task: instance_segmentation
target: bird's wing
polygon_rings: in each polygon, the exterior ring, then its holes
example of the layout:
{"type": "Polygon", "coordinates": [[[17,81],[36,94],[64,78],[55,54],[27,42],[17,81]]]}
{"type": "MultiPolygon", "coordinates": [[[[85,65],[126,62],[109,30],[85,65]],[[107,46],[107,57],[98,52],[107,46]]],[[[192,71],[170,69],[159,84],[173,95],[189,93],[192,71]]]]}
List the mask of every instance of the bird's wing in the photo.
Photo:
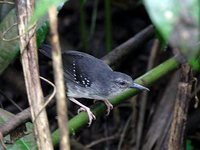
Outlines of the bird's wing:
{"type": "MultiPolygon", "coordinates": [[[[63,66],[65,78],[65,80],[69,80],[80,86],[90,86],[91,84],[94,80],[102,78],[106,76],[105,72],[108,72],[113,70],[106,64],[101,60],[94,57],[88,54],[82,52],[74,51],[68,51],[62,53],[63,66]]],[[[53,57],[52,56],[52,50],[51,46],[44,44],[43,43],[39,49],[40,52],[49,58],[53,57]]]]}
{"type": "Polygon", "coordinates": [[[82,86],[90,86],[93,81],[97,78],[98,74],[100,74],[104,72],[109,70],[112,71],[112,69],[106,64],[101,60],[94,57],[88,54],[80,52],[74,51],[67,51],[69,52],[65,52],[62,54],[65,76],[68,80],[69,79],[82,86]]]}

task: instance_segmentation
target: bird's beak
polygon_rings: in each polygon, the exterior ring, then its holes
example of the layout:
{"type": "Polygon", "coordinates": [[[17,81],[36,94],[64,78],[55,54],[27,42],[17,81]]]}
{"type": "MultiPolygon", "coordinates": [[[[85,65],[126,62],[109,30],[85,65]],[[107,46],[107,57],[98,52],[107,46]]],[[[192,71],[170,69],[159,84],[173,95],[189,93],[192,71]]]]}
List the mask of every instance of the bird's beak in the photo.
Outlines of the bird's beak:
{"type": "Polygon", "coordinates": [[[151,91],[149,89],[143,86],[136,83],[134,83],[129,87],[131,88],[135,88],[139,90],[144,90],[151,91]]]}

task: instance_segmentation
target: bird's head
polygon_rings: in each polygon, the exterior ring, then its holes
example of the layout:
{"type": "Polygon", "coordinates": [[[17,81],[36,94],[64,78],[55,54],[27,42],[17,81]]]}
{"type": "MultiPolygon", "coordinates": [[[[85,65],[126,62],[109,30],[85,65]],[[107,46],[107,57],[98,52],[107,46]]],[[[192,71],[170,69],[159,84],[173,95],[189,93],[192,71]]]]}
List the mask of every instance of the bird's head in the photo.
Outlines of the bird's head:
{"type": "Polygon", "coordinates": [[[112,85],[110,90],[112,94],[110,95],[114,96],[117,95],[125,90],[129,89],[130,88],[134,88],[140,90],[145,90],[149,91],[149,89],[145,87],[134,82],[134,81],[129,75],[119,72],[113,72],[113,76],[110,78],[112,78],[111,83],[112,81],[112,85]]]}

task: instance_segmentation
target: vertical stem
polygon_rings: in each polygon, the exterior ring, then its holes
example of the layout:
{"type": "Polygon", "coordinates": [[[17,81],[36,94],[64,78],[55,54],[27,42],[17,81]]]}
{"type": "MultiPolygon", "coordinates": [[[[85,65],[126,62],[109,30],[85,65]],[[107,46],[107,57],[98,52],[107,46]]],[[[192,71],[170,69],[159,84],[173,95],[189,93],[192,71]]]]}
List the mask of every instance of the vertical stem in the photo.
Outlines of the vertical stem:
{"type": "Polygon", "coordinates": [[[192,87],[191,82],[191,69],[189,65],[187,64],[182,64],[181,67],[181,74],[180,81],[178,85],[178,90],[177,92],[175,105],[174,110],[173,118],[170,130],[169,136],[168,149],[173,150],[183,149],[183,143],[185,135],[185,129],[187,118],[188,109],[189,105],[190,95],[192,87]]]}
{"type": "Polygon", "coordinates": [[[63,66],[62,62],[60,46],[57,28],[58,28],[57,21],[57,13],[56,8],[57,7],[53,6],[49,9],[49,17],[51,33],[51,42],[53,50],[52,53],[53,64],[54,74],[54,78],[57,91],[56,94],[57,113],[58,115],[58,122],[60,134],[60,149],[63,150],[70,150],[70,146],[68,129],[67,125],[68,120],[67,113],[67,106],[65,92],[64,80],[63,73],[63,66]]]}
{"type": "Polygon", "coordinates": [[[87,50],[88,48],[88,38],[86,25],[85,10],[84,11],[85,0],[79,0],[80,8],[80,37],[81,43],[84,49],[87,50]]]}
{"type": "Polygon", "coordinates": [[[105,10],[105,32],[106,48],[107,52],[110,52],[112,49],[112,27],[111,12],[111,0],[104,0],[105,10]]]}
{"type": "Polygon", "coordinates": [[[52,52],[53,66],[54,72],[54,76],[55,84],[57,89],[56,96],[57,111],[58,117],[58,122],[60,134],[60,149],[63,150],[70,150],[70,146],[68,129],[67,124],[68,124],[67,109],[67,105],[66,100],[64,83],[63,70],[63,66],[62,62],[61,53],[60,47],[58,34],[57,27],[57,13],[56,8],[57,7],[53,6],[49,9],[49,15],[51,34],[51,42],[53,51],[52,52]]]}
{"type": "Polygon", "coordinates": [[[94,34],[96,25],[97,13],[98,8],[98,4],[99,0],[95,0],[94,3],[93,9],[91,22],[90,29],[89,39],[91,40],[94,34]]]}
{"type": "Polygon", "coordinates": [[[43,108],[44,103],[44,99],[40,83],[38,67],[38,59],[37,55],[36,42],[35,29],[32,29],[27,32],[26,30],[29,18],[31,17],[34,7],[34,0],[16,0],[16,5],[18,25],[19,37],[19,43],[21,55],[21,59],[22,63],[25,82],[28,98],[31,111],[31,115],[34,126],[34,132],[35,134],[38,147],[39,150],[47,149],[49,150],[53,150],[48,121],[46,111],[45,109],[41,110],[43,108]],[[37,114],[41,111],[39,115],[37,114]]]}

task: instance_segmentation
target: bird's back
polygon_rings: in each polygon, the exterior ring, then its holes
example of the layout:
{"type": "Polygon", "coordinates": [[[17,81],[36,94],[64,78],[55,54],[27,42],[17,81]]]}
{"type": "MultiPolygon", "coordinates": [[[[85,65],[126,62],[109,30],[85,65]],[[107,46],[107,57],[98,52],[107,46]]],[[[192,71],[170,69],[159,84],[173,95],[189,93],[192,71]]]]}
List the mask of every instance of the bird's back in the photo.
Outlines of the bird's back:
{"type": "Polygon", "coordinates": [[[94,57],[88,54],[82,52],[72,51],[67,51],[62,54],[63,60],[64,71],[69,77],[67,78],[72,79],[70,78],[76,79],[77,82],[83,81],[87,82],[88,80],[92,82],[95,80],[103,78],[105,76],[105,72],[109,72],[113,70],[106,64],[101,60],[94,57]]]}
{"type": "MultiPolygon", "coordinates": [[[[80,86],[88,86],[88,87],[96,80],[104,80],[104,77],[107,76],[106,73],[112,71],[112,69],[106,64],[101,60],[90,55],[82,52],[74,51],[67,51],[62,53],[63,66],[65,78],[65,80],[69,80],[80,86]]],[[[49,45],[43,44],[40,48],[40,52],[41,52],[46,56],[50,58],[51,58],[52,49],[49,45]]],[[[106,81],[102,81],[100,82],[104,82],[106,81]]]]}

